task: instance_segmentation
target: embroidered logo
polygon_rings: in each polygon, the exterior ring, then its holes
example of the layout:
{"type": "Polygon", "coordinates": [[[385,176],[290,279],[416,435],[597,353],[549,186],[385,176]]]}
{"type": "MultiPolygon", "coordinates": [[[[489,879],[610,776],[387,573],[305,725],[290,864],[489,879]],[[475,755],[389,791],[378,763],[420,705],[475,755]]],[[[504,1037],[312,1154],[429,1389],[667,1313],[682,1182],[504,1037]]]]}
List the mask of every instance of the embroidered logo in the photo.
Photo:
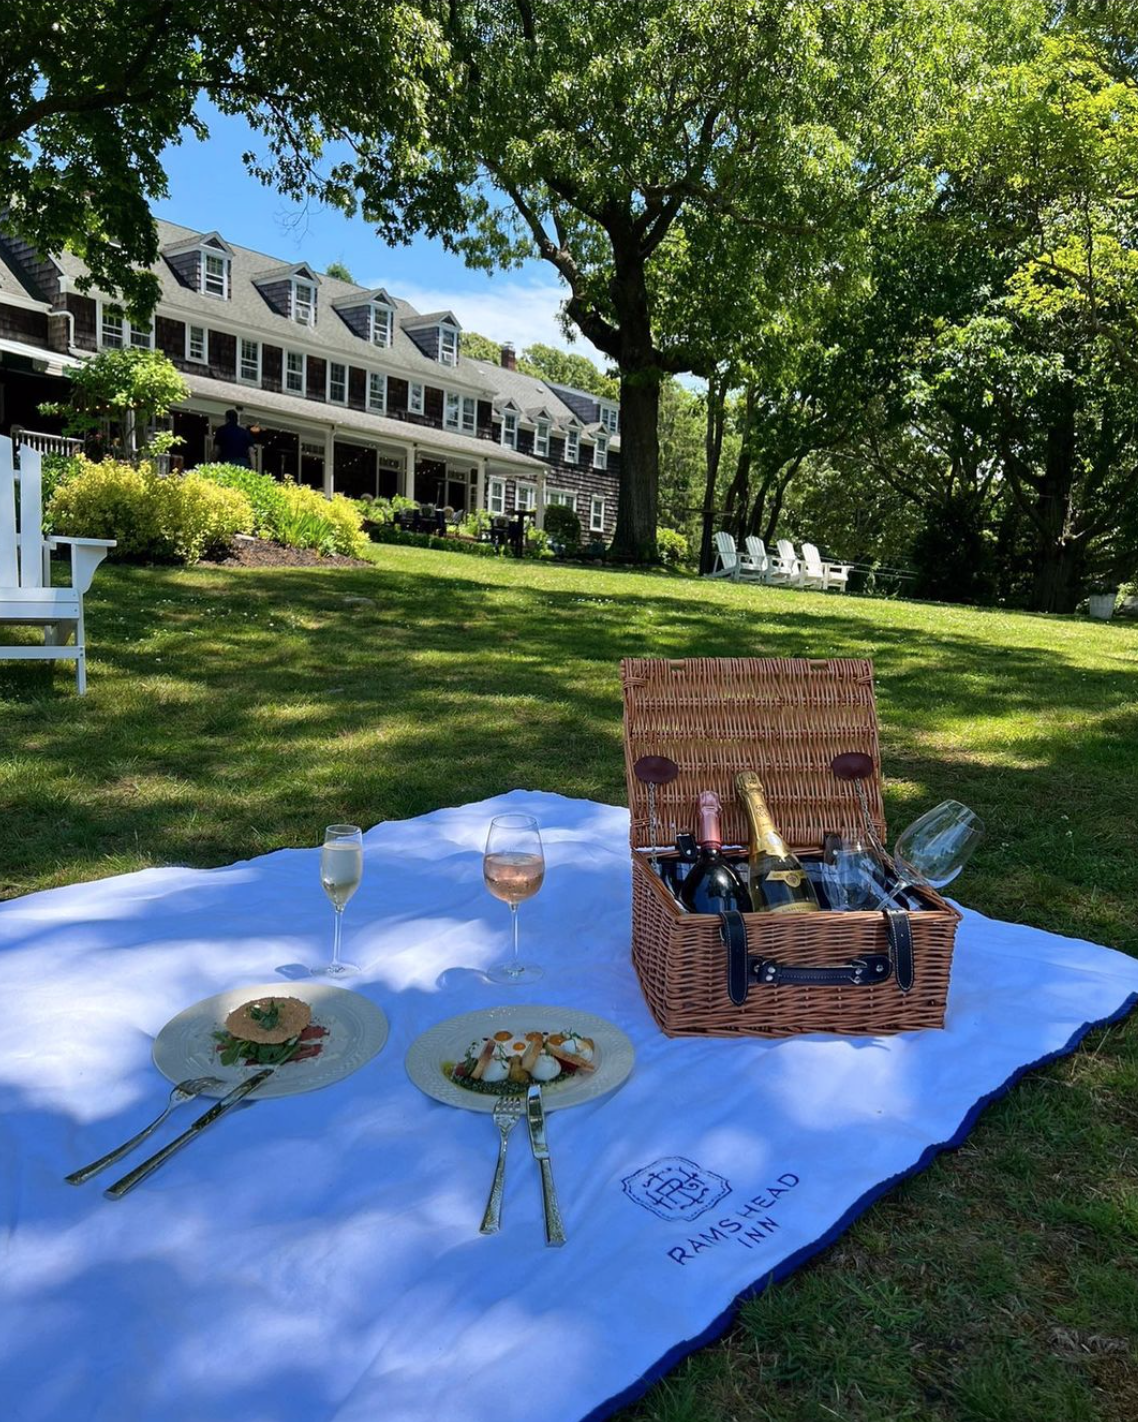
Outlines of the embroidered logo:
{"type": "Polygon", "coordinates": [[[715,1205],[730,1192],[731,1186],[727,1180],[683,1157],[665,1157],[623,1179],[623,1191],[635,1202],[659,1217],[671,1221],[689,1221],[697,1218],[715,1205]]]}

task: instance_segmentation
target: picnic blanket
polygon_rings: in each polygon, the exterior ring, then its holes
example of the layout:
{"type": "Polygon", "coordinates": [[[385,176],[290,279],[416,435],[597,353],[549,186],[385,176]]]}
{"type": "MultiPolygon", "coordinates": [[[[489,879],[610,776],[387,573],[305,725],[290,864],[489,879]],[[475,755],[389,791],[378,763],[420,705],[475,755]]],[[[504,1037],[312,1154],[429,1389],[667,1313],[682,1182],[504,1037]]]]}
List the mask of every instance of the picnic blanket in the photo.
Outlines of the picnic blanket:
{"type": "MultiPolygon", "coordinates": [[[[62,1176],[127,1137],[158,1110],[168,1090],[149,1059],[153,1036],[171,1016],[202,997],[328,958],[332,913],[318,885],[318,849],[282,851],[213,871],[161,868],[45,892],[0,905],[0,994],[7,1007],[1,1043],[0,1212],[6,1237],[0,1280],[0,1394],[11,1422],[229,1422],[498,1422],[503,1415],[567,1422],[604,1417],[728,1323],[735,1300],[784,1275],[840,1233],[875,1198],[965,1136],[980,1110],[1026,1070],[1073,1049],[1089,1027],[1121,1017],[1138,995],[1138,961],[1100,947],[964,913],[945,1030],[874,1039],[667,1040],[652,1023],[631,968],[627,811],[547,794],[521,792],[374,828],[365,837],[364,883],[346,912],[345,953],[365,968],[353,986],[384,1007],[392,1032],[384,1051],[348,1079],[311,1094],[260,1102],[229,1115],[120,1203],[100,1193],[116,1171],[75,1189],[62,1176]],[[419,1032],[460,1011],[524,1000],[602,1014],[627,1032],[638,1053],[632,1076],[614,1095],[549,1115],[549,1137],[569,1243],[544,1247],[538,1174],[522,1127],[512,1139],[501,1234],[477,1233],[497,1149],[491,1119],[429,1100],[405,1076],[404,1054],[419,1032]],[[507,950],[508,910],[484,891],[480,858],[488,818],[507,809],[529,810],[542,822],[549,868],[542,893],[521,907],[523,948],[547,970],[537,987],[496,988],[478,973],[507,950]]],[[[186,1107],[154,1140],[170,1138],[198,1113],[186,1107]]]]}

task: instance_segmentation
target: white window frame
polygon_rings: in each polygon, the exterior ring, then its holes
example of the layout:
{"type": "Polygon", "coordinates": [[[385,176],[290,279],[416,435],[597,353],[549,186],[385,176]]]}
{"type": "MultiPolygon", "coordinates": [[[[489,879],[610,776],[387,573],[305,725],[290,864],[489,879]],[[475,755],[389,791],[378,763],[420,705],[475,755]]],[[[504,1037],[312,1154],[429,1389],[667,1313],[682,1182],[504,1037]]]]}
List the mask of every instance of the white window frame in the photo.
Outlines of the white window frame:
{"type": "Polygon", "coordinates": [[[486,509],[492,515],[505,514],[505,494],[506,480],[499,478],[489,478],[486,485],[486,509]]]}
{"type": "Polygon", "coordinates": [[[310,327],[315,327],[317,316],[317,287],[315,283],[304,278],[294,277],[291,283],[290,316],[294,322],[310,327]],[[302,287],[307,293],[307,300],[301,301],[302,287]]]}
{"type": "Polygon", "coordinates": [[[518,416],[516,412],[510,411],[502,411],[502,424],[500,440],[502,445],[516,450],[518,433],[518,416]]]}
{"type": "Polygon", "coordinates": [[[97,315],[98,319],[98,345],[100,349],[154,349],[154,325],[153,321],[146,331],[133,325],[121,309],[109,303],[99,303],[97,315]],[[106,336],[107,322],[117,322],[119,327],[117,338],[107,341],[106,336]],[[145,340],[135,338],[145,336],[145,340]]]}
{"type": "Polygon", "coordinates": [[[207,326],[194,323],[186,323],[185,359],[189,362],[208,365],[209,361],[209,330],[207,326]],[[201,354],[194,354],[194,343],[192,333],[196,331],[201,332],[201,354]]]}
{"type": "Polygon", "coordinates": [[[460,345],[460,334],[457,328],[447,323],[440,323],[438,330],[439,341],[438,348],[438,360],[442,365],[457,366],[459,357],[460,345]]]}
{"type": "Polygon", "coordinates": [[[608,453],[608,435],[598,433],[595,438],[593,460],[593,468],[597,470],[606,470],[608,453]]]}
{"type": "Polygon", "coordinates": [[[571,429],[566,432],[564,451],[564,458],[566,463],[576,464],[579,460],[580,440],[580,432],[576,429],[571,429]]]}
{"type": "Polygon", "coordinates": [[[385,414],[387,407],[387,375],[381,372],[367,371],[366,407],[369,412],[381,414],[385,414]],[[378,388],[378,400],[374,398],[378,388]],[[378,387],[374,384],[378,381],[378,387]]]}
{"type": "Polygon", "coordinates": [[[475,435],[477,431],[477,398],[472,396],[462,396],[460,404],[461,412],[461,432],[470,435],[475,435]]]}
{"type": "Polygon", "coordinates": [[[237,379],[239,383],[260,386],[262,377],[262,347],[261,342],[239,336],[237,343],[237,379]],[[256,377],[252,378],[244,373],[245,363],[245,346],[252,346],[256,352],[256,377]]]}
{"type": "Polygon", "coordinates": [[[329,403],[341,405],[346,405],[348,401],[349,368],[346,362],[328,360],[326,368],[326,398],[329,403]],[[332,394],[333,382],[333,368],[339,368],[343,373],[342,385],[343,397],[339,399],[332,394]]]}
{"type": "Polygon", "coordinates": [[[305,352],[285,349],[283,360],[283,386],[285,393],[303,396],[307,394],[307,356],[305,352]],[[289,357],[299,358],[300,364],[300,385],[297,389],[289,384],[289,357]]]}
{"type": "Polygon", "coordinates": [[[609,436],[616,435],[619,429],[619,412],[615,407],[600,405],[600,422],[609,436]]]}
{"type": "Polygon", "coordinates": [[[548,489],[546,497],[546,506],[562,506],[571,508],[575,513],[577,509],[577,494],[572,491],[561,489],[548,489]]]}
{"type": "Polygon", "coordinates": [[[215,299],[229,299],[231,291],[231,261],[225,254],[202,248],[199,281],[199,292],[215,299]],[[211,289],[209,283],[210,275],[208,268],[210,260],[220,263],[222,268],[220,276],[221,291],[211,289]]]}
{"type": "Polygon", "coordinates": [[[425,411],[425,388],[422,382],[411,381],[408,387],[408,413],[423,415],[425,411]]]}
{"type": "Polygon", "coordinates": [[[371,303],[369,311],[369,338],[372,344],[380,348],[390,348],[393,343],[394,310],[382,303],[371,303]]]}
{"type": "Polygon", "coordinates": [[[548,420],[540,419],[535,424],[534,445],[534,456],[548,457],[551,425],[548,420]]]}
{"type": "Polygon", "coordinates": [[[594,494],[590,498],[589,531],[603,534],[605,527],[605,495],[594,494]]]}
{"type": "Polygon", "coordinates": [[[445,391],[444,396],[444,428],[453,431],[458,431],[460,427],[461,415],[461,396],[457,392],[445,391]]]}
{"type": "Polygon", "coordinates": [[[127,322],[129,341],[129,348],[154,350],[155,339],[154,321],[152,317],[150,325],[144,330],[138,327],[132,322],[127,322]]]}
{"type": "Polygon", "coordinates": [[[537,485],[529,482],[518,481],[515,485],[515,498],[514,502],[515,510],[529,511],[537,509],[537,485]]]}

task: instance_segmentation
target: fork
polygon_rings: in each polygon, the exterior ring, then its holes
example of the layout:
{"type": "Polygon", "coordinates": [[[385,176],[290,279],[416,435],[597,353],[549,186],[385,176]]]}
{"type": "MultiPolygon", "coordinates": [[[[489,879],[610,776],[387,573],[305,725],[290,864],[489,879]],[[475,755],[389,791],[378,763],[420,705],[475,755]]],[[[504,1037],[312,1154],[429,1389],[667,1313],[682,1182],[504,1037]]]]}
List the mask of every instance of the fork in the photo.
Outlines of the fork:
{"type": "Polygon", "coordinates": [[[522,1117],[525,1101],[519,1096],[502,1096],[497,1099],[493,1112],[493,1120],[499,1131],[499,1151],[493,1182],[480,1229],[481,1234],[491,1234],[499,1231],[508,1138],[510,1133],[522,1117]]]}
{"type": "Polygon", "coordinates": [[[154,1132],[177,1106],[194,1098],[204,1091],[223,1086],[224,1082],[216,1077],[206,1076],[181,1082],[172,1089],[167,1106],[149,1125],[111,1152],[65,1177],[66,1183],[80,1185],[130,1152],[154,1132]]]}

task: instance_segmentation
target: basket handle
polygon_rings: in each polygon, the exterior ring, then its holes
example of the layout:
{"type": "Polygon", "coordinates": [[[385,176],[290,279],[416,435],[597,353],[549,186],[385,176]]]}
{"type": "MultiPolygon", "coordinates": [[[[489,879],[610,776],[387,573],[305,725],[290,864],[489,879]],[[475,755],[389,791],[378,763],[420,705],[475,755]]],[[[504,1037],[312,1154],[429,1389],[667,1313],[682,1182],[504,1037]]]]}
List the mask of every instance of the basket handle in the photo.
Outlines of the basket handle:
{"type": "Polygon", "coordinates": [[[773,959],[750,955],[747,950],[746,921],[741,913],[735,910],[720,914],[720,932],[727,955],[727,989],[732,1003],[737,1006],[745,1004],[751,982],[765,986],[873,986],[895,976],[901,993],[907,994],[913,986],[914,968],[912,932],[908,914],[900,911],[884,911],[888,948],[887,953],[865,954],[844,964],[812,967],[785,964],[773,959]]]}

